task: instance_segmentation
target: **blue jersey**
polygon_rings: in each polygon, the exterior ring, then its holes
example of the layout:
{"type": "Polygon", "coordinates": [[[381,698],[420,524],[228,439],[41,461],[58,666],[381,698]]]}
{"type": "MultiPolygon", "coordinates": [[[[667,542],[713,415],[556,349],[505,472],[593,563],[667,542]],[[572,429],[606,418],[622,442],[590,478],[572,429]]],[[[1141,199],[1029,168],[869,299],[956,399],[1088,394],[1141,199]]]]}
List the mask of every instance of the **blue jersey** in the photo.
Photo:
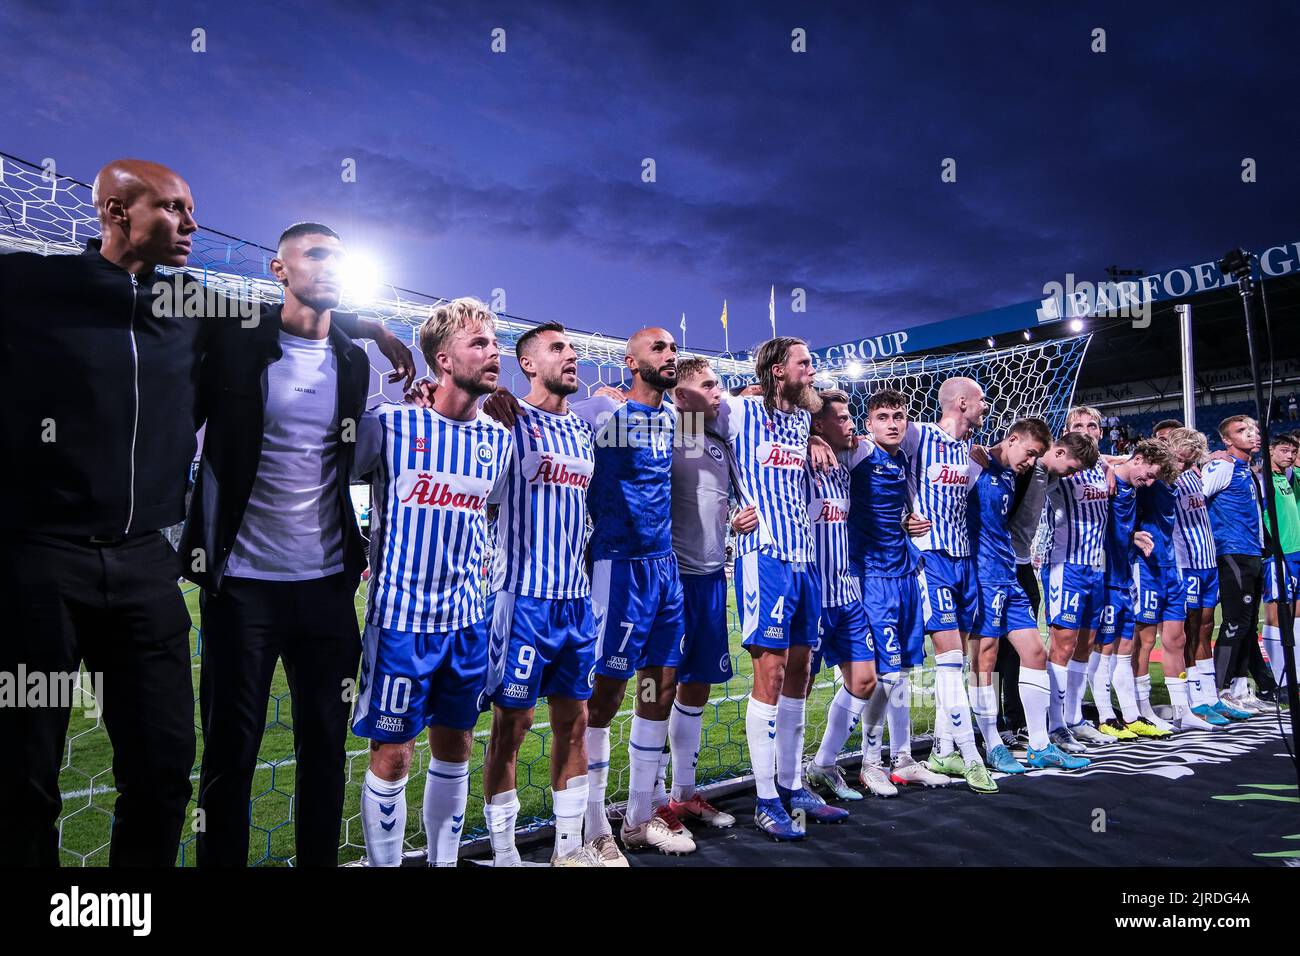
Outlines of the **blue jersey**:
{"type": "Polygon", "coordinates": [[[589,491],[588,503],[593,525],[591,551],[593,560],[658,558],[671,553],[671,467],[676,415],[672,408],[655,408],[630,400],[622,403],[600,396],[572,405],[572,411],[593,428],[595,439],[595,468],[589,491]]]}
{"type": "Polygon", "coordinates": [[[852,574],[849,562],[847,521],[850,509],[850,474],[843,464],[839,464],[833,471],[821,472],[810,469],[808,477],[811,496],[809,506],[815,545],[815,562],[820,575],[823,608],[833,608],[860,602],[861,594],[857,578],[852,574]]]}
{"type": "Polygon", "coordinates": [[[1115,474],[1115,494],[1109,499],[1110,511],[1105,543],[1106,559],[1106,585],[1112,588],[1127,588],[1132,582],[1132,558],[1137,553],[1132,544],[1133,534],[1137,527],[1138,515],[1138,500],[1137,489],[1115,474]]]}
{"type": "Polygon", "coordinates": [[[782,561],[810,564],[815,558],[808,509],[808,481],[805,467],[811,424],[811,415],[803,408],[788,412],[768,408],[762,399],[757,397],[724,398],[716,422],[709,426],[728,442],[732,450],[738,495],[744,504],[756,506],[759,523],[754,531],[737,537],[736,555],[740,556],[756,550],[782,561]]]}
{"type": "Polygon", "coordinates": [[[513,448],[496,524],[496,544],[492,589],[540,599],[565,599],[583,597],[590,593],[584,556],[587,522],[587,495],[594,468],[593,432],[590,425],[571,412],[560,416],[521,402],[524,413],[518,416],[512,429],[513,448]]]}
{"type": "Polygon", "coordinates": [[[1150,557],[1143,560],[1152,568],[1176,566],[1173,544],[1177,506],[1174,486],[1161,480],[1156,480],[1151,485],[1137,490],[1138,528],[1150,534],[1154,543],[1154,548],[1150,557]]]}
{"type": "Polygon", "coordinates": [[[971,554],[967,518],[967,505],[970,477],[970,439],[956,440],[936,424],[928,423],[923,424],[909,423],[901,449],[909,458],[911,487],[915,511],[931,522],[931,530],[916,539],[917,547],[924,551],[932,550],[943,551],[955,557],[963,557],[971,554]]]}
{"type": "Polygon", "coordinates": [[[899,577],[915,572],[920,552],[902,526],[902,520],[912,507],[906,457],[901,450],[891,455],[861,435],[857,447],[840,455],[840,460],[850,473],[850,502],[848,526],[849,555],[855,569],[868,576],[899,577]]]}
{"type": "Polygon", "coordinates": [[[990,459],[988,466],[982,470],[972,464],[972,473],[976,476],[971,487],[967,510],[969,540],[979,557],[978,577],[981,585],[1004,585],[1016,582],[1016,558],[1008,522],[1008,513],[1015,494],[1016,475],[1012,469],[1005,467],[990,459]]]}
{"type": "Polygon", "coordinates": [[[1207,501],[1215,545],[1217,554],[1260,555],[1263,549],[1263,537],[1258,485],[1248,463],[1234,457],[1230,462],[1217,459],[1207,462],[1202,472],[1203,493],[1207,501]]]}
{"type": "Polygon", "coordinates": [[[1181,474],[1175,482],[1176,504],[1177,508],[1173,540],[1175,557],[1178,568],[1182,570],[1206,570],[1217,568],[1217,557],[1207,504],[1203,493],[1201,475],[1196,470],[1190,469],[1181,474]]]}
{"type": "Polygon", "coordinates": [[[1109,510],[1109,490],[1105,471],[1100,463],[1092,468],[1058,480],[1049,486],[1046,512],[1051,538],[1048,564],[1076,564],[1100,570],[1105,566],[1106,528],[1109,510]]]}
{"type": "Polygon", "coordinates": [[[367,411],[359,424],[354,476],[372,475],[371,571],[366,620],[379,628],[421,633],[450,631],[478,623],[485,615],[482,575],[487,533],[486,504],[502,488],[514,445],[509,432],[481,413],[469,421],[450,420],[432,410],[385,403],[367,411]]]}

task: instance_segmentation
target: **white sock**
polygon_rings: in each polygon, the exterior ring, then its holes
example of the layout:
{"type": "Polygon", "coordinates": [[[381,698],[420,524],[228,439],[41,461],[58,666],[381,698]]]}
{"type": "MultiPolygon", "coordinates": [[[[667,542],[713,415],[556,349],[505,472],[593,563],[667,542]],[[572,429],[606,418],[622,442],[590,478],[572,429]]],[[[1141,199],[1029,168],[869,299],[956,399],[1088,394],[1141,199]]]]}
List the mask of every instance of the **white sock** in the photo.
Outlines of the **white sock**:
{"type": "Polygon", "coordinates": [[[586,811],[585,831],[592,841],[604,835],[611,835],[612,831],[605,810],[605,801],[609,768],[610,746],[610,731],[608,727],[598,728],[588,726],[585,737],[586,751],[588,755],[588,803],[586,811]]]}
{"type": "MultiPolygon", "coordinates": [[[[1093,685],[1095,675],[1103,660],[1103,655],[1098,647],[1095,644],[1092,650],[1091,649],[1087,665],[1087,679],[1089,688],[1093,685]]],[[[1109,680],[1109,669],[1106,675],[1109,680]]],[[[1107,661],[1108,667],[1111,662],[1107,661]]]]}
{"type": "Polygon", "coordinates": [[[969,704],[962,669],[963,654],[959,649],[936,655],[936,696],[942,703],[943,711],[937,713],[947,714],[946,728],[967,763],[980,760],[975,744],[969,704]]]}
{"type": "Polygon", "coordinates": [[[1230,693],[1234,698],[1239,699],[1244,696],[1248,691],[1249,687],[1246,676],[1233,678],[1230,687],[1230,693]]]}
{"type": "Polygon", "coordinates": [[[860,718],[868,703],[868,699],[860,699],[849,693],[846,687],[841,685],[828,708],[827,721],[823,736],[814,761],[820,766],[826,767],[833,766],[836,762],[840,751],[851,734],[853,726],[860,718]]]}
{"type": "Polygon", "coordinates": [[[1263,628],[1263,639],[1264,651],[1270,665],[1275,681],[1280,685],[1285,682],[1285,668],[1284,649],[1282,645],[1280,626],[1265,624],[1263,628]]]}
{"type": "Polygon", "coordinates": [[[671,751],[667,747],[660,754],[654,789],[652,795],[652,806],[656,808],[667,805],[669,801],[669,795],[666,784],[666,779],[668,767],[671,761],[671,751]]]}
{"type": "Polygon", "coordinates": [[[668,732],[668,720],[653,720],[634,714],[632,719],[629,743],[630,772],[629,777],[629,796],[624,825],[630,828],[643,824],[650,819],[653,809],[653,795],[660,766],[660,760],[668,732]]]}
{"type": "Polygon", "coordinates": [[[553,805],[556,818],[555,831],[554,855],[557,859],[578,850],[583,844],[583,823],[588,801],[589,789],[588,778],[584,775],[571,778],[565,783],[565,790],[553,790],[553,805]]]}
{"type": "Polygon", "coordinates": [[[1020,669],[1019,684],[1019,691],[1029,733],[1029,746],[1036,750],[1045,749],[1050,743],[1047,728],[1047,717],[1051,695],[1047,671],[1027,668],[1022,665],[1020,669]]]}
{"type": "Polygon", "coordinates": [[[515,844],[515,829],[520,806],[516,789],[494,795],[484,806],[485,821],[489,834],[494,866],[511,866],[521,861],[515,844]]]}
{"type": "Polygon", "coordinates": [[[758,799],[772,799],[778,796],[775,785],[777,706],[760,702],[751,695],[748,699],[745,720],[746,737],[755,779],[758,799]]]}
{"type": "Polygon", "coordinates": [[[434,866],[454,866],[457,860],[460,842],[463,833],[469,786],[469,762],[450,762],[431,758],[429,770],[426,775],[423,806],[423,817],[428,843],[427,851],[429,863],[434,866]]]}
{"type": "Polygon", "coordinates": [[[1065,703],[1067,695],[1068,681],[1068,671],[1067,666],[1049,662],[1048,670],[1049,678],[1049,731],[1065,728],[1065,703]]]}
{"type": "Polygon", "coordinates": [[[776,767],[778,784],[791,790],[799,790],[802,786],[801,772],[805,725],[805,701],[801,698],[794,698],[781,695],[778,700],[777,708],[776,767]]]}
{"type": "MultiPolygon", "coordinates": [[[[867,701],[861,715],[863,759],[865,763],[880,763],[882,758],[882,749],[886,711],[889,705],[889,693],[893,685],[896,675],[881,675],[876,690],[867,701]]],[[[891,739],[891,752],[895,746],[891,739]]]]}
{"type": "Polygon", "coordinates": [[[1151,685],[1151,676],[1147,674],[1135,678],[1135,695],[1140,716],[1149,719],[1154,713],[1150,705],[1151,685]]]}
{"type": "Polygon", "coordinates": [[[997,728],[998,704],[997,689],[992,683],[982,686],[977,685],[970,688],[972,703],[973,717],[983,739],[987,752],[1002,744],[997,728]]]}
{"type": "Polygon", "coordinates": [[[948,684],[939,678],[942,671],[936,664],[933,692],[935,715],[932,749],[932,754],[936,754],[941,757],[945,757],[955,749],[955,744],[950,725],[950,719],[938,719],[948,713],[945,692],[948,688],[948,684]]]}
{"type": "Polygon", "coordinates": [[[1089,681],[1094,702],[1098,712],[1098,718],[1100,722],[1114,719],[1115,713],[1111,699],[1111,669],[1114,660],[1113,656],[1102,657],[1097,651],[1093,651],[1090,657],[1089,668],[1089,681]],[[1098,659],[1094,665],[1092,658],[1098,659]]]}
{"type": "Polygon", "coordinates": [[[1189,705],[1186,679],[1174,677],[1165,677],[1165,685],[1169,694],[1175,717],[1179,717],[1185,712],[1189,710],[1189,705]]]}
{"type": "Polygon", "coordinates": [[[1212,657],[1194,662],[1196,668],[1200,673],[1206,703],[1212,705],[1219,699],[1214,661],[1212,657]]]}
{"type": "Polygon", "coordinates": [[[1132,654],[1116,653],[1113,685],[1116,697],[1119,703],[1123,719],[1127,722],[1139,719],[1141,715],[1137,702],[1135,677],[1132,666],[1132,654]]]}
{"type": "MultiPolygon", "coordinates": [[[[886,705],[891,757],[891,763],[896,764],[903,755],[911,757],[912,747],[910,716],[910,697],[911,693],[910,670],[904,670],[897,673],[891,682],[881,677],[881,684],[890,688],[886,705]]],[[[875,757],[879,762],[879,751],[875,757]]]]}
{"type": "Polygon", "coordinates": [[[1082,701],[1087,678],[1087,663],[1071,660],[1067,666],[1066,698],[1064,708],[1066,721],[1072,727],[1082,722],[1082,701]]]}
{"type": "Polygon", "coordinates": [[[1189,706],[1193,708],[1205,703],[1203,686],[1200,673],[1193,661],[1193,665],[1187,672],[1186,677],[1189,700],[1189,706]]]}
{"type": "Polygon", "coordinates": [[[410,777],[404,776],[396,781],[385,781],[367,769],[360,807],[368,866],[395,867],[400,865],[406,825],[406,803],[405,788],[410,777]]]}
{"type": "Polygon", "coordinates": [[[673,778],[672,798],[677,801],[688,801],[695,793],[696,771],[702,732],[703,708],[692,708],[675,701],[669,720],[669,734],[673,778]]]}

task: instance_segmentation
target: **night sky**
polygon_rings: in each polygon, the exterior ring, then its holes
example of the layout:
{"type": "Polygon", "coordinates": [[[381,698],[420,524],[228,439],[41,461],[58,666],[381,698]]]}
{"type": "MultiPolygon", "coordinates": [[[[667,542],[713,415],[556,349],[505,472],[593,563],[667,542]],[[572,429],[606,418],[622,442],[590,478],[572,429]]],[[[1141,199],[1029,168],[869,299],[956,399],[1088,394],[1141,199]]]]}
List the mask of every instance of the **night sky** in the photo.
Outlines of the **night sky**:
{"type": "Polygon", "coordinates": [[[168,163],[190,181],[200,223],[269,245],[290,221],[319,218],[381,264],[384,281],[437,296],[506,292],[508,313],[623,335],[646,323],[676,327],[684,310],[690,346],[721,349],[720,305],[729,300],[733,349],[765,337],[769,286],[776,285],[777,325],[822,345],[1032,299],[1049,279],[1102,278],[1106,266],[1154,270],[1206,260],[1237,244],[1255,248],[1300,238],[1295,55],[1300,18],[1296,5],[1086,4],[1087,11],[1042,9],[1057,5],[658,3],[384,4],[344,3],[76,4],[6,0],[0,11],[0,61],[5,64],[0,149],[86,180],[107,160],[128,155],[168,163]],[[791,289],[806,289],[807,315],[791,315],[791,289]],[[1256,160],[1258,182],[1242,183],[1242,159],[1256,160]],[[957,182],[940,182],[943,159],[956,159],[957,182]],[[207,53],[191,52],[193,28],[206,30],[207,53]],[[1106,29],[1106,53],[1091,52],[1093,28],[1106,29]],[[806,30],[807,53],[791,52],[793,29],[806,30]],[[356,159],[357,182],[341,182],[343,159],[356,159]],[[491,52],[493,29],[505,29],[506,53],[491,52]],[[655,159],[657,182],[642,182],[644,158],[655,159]]]}

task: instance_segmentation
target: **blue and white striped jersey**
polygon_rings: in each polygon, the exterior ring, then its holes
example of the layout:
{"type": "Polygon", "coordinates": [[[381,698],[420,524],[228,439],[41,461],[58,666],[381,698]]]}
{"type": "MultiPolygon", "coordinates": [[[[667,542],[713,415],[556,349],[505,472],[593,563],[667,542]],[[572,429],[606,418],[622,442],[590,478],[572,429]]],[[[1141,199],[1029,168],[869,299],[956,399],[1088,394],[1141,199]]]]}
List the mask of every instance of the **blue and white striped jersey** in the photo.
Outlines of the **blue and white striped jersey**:
{"type": "Polygon", "coordinates": [[[1181,474],[1175,482],[1177,511],[1173,538],[1176,563],[1180,570],[1203,570],[1217,567],[1217,557],[1207,504],[1202,491],[1202,481],[1200,473],[1192,468],[1181,474]]]}
{"type": "Polygon", "coordinates": [[[1135,559],[1141,559],[1151,568],[1175,567],[1175,559],[1172,539],[1176,520],[1176,493],[1173,485],[1157,479],[1150,485],[1137,490],[1138,518],[1138,529],[1147,532],[1153,538],[1154,548],[1149,558],[1144,558],[1139,551],[1135,555],[1135,559]]]}
{"type": "Polygon", "coordinates": [[[658,558],[671,553],[671,468],[677,415],[670,406],[651,407],[631,400],[620,403],[602,395],[571,405],[571,411],[593,428],[596,465],[587,499],[593,527],[590,545],[593,560],[658,558]]]}
{"type": "Polygon", "coordinates": [[[1115,479],[1115,493],[1110,499],[1110,511],[1106,531],[1106,586],[1115,589],[1127,588],[1133,581],[1133,562],[1142,555],[1133,545],[1133,536],[1138,527],[1138,490],[1116,474],[1115,479]]]}
{"type": "Polygon", "coordinates": [[[587,523],[587,495],[595,465],[592,427],[572,412],[559,416],[520,401],[524,413],[518,416],[512,429],[513,447],[497,518],[492,589],[540,599],[565,599],[582,597],[590,593],[584,555],[587,523]]]}
{"type": "Polygon", "coordinates": [[[815,547],[815,561],[820,577],[822,592],[822,604],[824,608],[844,606],[861,600],[861,592],[858,580],[851,572],[848,551],[848,530],[847,521],[850,509],[850,473],[841,462],[833,471],[821,472],[808,468],[808,478],[810,493],[809,508],[815,547]]]}
{"type": "Polygon", "coordinates": [[[1016,582],[1016,557],[1008,516],[1016,489],[1016,473],[991,459],[985,470],[972,463],[971,472],[975,476],[971,485],[968,507],[968,526],[971,545],[978,556],[978,577],[981,585],[1007,585],[1016,582]]]}
{"type": "Polygon", "coordinates": [[[913,540],[921,551],[941,551],[955,557],[963,557],[971,554],[967,515],[971,439],[956,440],[935,423],[909,423],[901,448],[910,461],[909,476],[915,511],[931,522],[931,531],[913,540]]]}
{"type": "Polygon", "coordinates": [[[371,568],[366,619],[369,624],[402,631],[437,632],[458,629],[478,622],[485,614],[482,574],[487,535],[486,504],[502,489],[514,443],[508,431],[480,412],[472,421],[456,421],[411,405],[383,404],[367,411],[359,424],[354,476],[372,475],[371,568]]]}
{"type": "Polygon", "coordinates": [[[1105,539],[1109,508],[1109,491],[1105,470],[1099,462],[1092,468],[1058,480],[1049,486],[1046,514],[1052,538],[1047,561],[1051,564],[1077,564],[1100,570],[1105,567],[1105,539]]]}
{"type": "Polygon", "coordinates": [[[715,423],[708,426],[730,443],[736,472],[738,494],[744,504],[756,506],[759,524],[753,532],[737,537],[737,556],[757,550],[783,561],[809,563],[814,560],[811,525],[807,509],[808,491],[805,465],[811,425],[811,413],[802,409],[786,412],[768,409],[761,397],[724,397],[715,423]]]}
{"type": "Polygon", "coordinates": [[[856,572],[867,576],[902,577],[913,573],[919,565],[919,551],[902,526],[902,520],[911,508],[907,460],[901,449],[891,455],[864,436],[859,436],[857,448],[837,456],[850,473],[850,501],[848,535],[850,559],[856,572]]]}

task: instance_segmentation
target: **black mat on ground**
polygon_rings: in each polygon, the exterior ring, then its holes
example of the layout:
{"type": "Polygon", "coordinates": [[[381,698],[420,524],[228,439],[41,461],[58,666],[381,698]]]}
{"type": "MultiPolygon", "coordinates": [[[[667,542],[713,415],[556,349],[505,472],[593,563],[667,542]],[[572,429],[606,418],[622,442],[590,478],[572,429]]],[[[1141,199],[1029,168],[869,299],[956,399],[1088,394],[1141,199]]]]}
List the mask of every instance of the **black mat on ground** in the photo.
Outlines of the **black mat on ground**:
{"type": "Polygon", "coordinates": [[[846,804],[852,816],[842,824],[812,827],[802,843],[774,844],[753,827],[753,790],[717,800],[719,806],[736,815],[739,823],[729,830],[695,829],[698,851],[682,858],[642,851],[629,857],[633,866],[1207,866],[1298,865],[1300,836],[1300,797],[1277,718],[1262,716],[1217,732],[1189,732],[1166,741],[1114,744],[1093,751],[1094,765],[1082,772],[1036,771],[1024,776],[997,778],[999,793],[976,795],[959,782],[941,789],[906,788],[894,799],[868,799],[846,804]]]}

